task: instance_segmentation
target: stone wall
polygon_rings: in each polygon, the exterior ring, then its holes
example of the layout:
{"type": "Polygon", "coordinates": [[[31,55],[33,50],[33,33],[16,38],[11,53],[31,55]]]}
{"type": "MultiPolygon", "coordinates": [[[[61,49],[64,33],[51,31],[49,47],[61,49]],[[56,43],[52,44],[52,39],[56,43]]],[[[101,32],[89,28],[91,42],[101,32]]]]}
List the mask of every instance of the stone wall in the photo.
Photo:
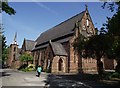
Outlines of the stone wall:
{"type": "Polygon", "coordinates": [[[115,60],[113,59],[104,58],[103,61],[104,69],[107,70],[114,70],[115,68],[115,64],[116,66],[115,60]]]}
{"type": "Polygon", "coordinates": [[[89,58],[85,59],[87,58],[82,58],[82,68],[84,73],[96,73],[97,71],[97,60],[92,58],[89,58]]]}
{"type": "Polygon", "coordinates": [[[88,37],[95,34],[95,31],[94,26],[92,22],[92,20],[89,14],[88,10],[87,9],[81,21],[81,23],[77,23],[79,26],[78,27],[74,29],[74,33],[75,32],[73,37],[71,38],[69,42],[70,42],[70,72],[75,72],[73,73],[82,72],[86,72],[84,73],[91,71],[96,71],[96,60],[94,59],[89,59],[87,60],[80,58],[80,56],[77,51],[77,50],[74,49],[73,44],[76,38],[78,38],[78,37],[81,32],[84,36],[88,37]],[[87,22],[88,19],[89,22],[87,22]]]}
{"type": "Polygon", "coordinates": [[[70,67],[69,72],[72,73],[78,73],[78,55],[76,53],[72,44],[73,43],[73,39],[71,39],[70,42],[70,59],[69,64],[70,62],[70,67]]]}
{"type": "Polygon", "coordinates": [[[18,49],[18,45],[16,44],[11,44],[9,50],[9,54],[7,62],[7,63],[11,68],[12,63],[17,59],[18,49]]]}

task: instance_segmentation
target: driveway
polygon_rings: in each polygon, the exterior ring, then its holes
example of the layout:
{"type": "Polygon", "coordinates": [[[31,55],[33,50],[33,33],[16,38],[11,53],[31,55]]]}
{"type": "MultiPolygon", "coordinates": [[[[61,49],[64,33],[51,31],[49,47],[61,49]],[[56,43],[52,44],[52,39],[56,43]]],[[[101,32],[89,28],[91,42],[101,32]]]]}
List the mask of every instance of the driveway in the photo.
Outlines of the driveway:
{"type": "Polygon", "coordinates": [[[112,82],[108,83],[109,82],[105,83],[101,82],[96,79],[96,75],[88,74],[60,74],[58,75],[54,74],[50,74],[42,72],[41,77],[36,77],[36,72],[25,72],[9,69],[4,69],[2,72],[2,76],[0,76],[0,79],[2,79],[2,86],[4,86],[3,88],[5,88],[5,86],[27,86],[34,88],[44,87],[49,88],[119,88],[120,85],[119,84],[115,82],[116,83],[112,82]]]}
{"type": "Polygon", "coordinates": [[[44,82],[46,79],[47,74],[46,73],[42,73],[42,76],[40,77],[36,77],[36,72],[25,72],[9,69],[4,69],[2,75],[1,79],[2,77],[2,86],[44,86],[45,84],[45,82],[44,82]]]}

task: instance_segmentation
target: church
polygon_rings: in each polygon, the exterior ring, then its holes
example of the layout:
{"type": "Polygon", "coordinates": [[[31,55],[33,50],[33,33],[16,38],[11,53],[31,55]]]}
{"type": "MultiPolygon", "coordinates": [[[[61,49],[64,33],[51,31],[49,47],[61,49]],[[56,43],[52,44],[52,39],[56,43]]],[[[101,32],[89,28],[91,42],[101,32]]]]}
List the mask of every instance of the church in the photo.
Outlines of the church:
{"type": "MultiPolygon", "coordinates": [[[[23,54],[25,52],[29,53],[34,56],[33,63],[36,67],[41,64],[43,71],[54,73],[96,73],[97,71],[97,63],[96,59],[90,58],[86,58],[80,57],[77,50],[76,49],[75,50],[73,45],[76,40],[80,34],[81,34],[86,37],[91,37],[89,36],[95,35],[95,28],[87,6],[86,6],[85,10],[78,14],[68,19],[61,23],[46,31],[42,33],[41,34],[35,41],[31,40],[24,39],[23,43],[22,48],[18,49],[18,45],[16,42],[16,38],[14,39],[14,43],[10,45],[10,53],[8,61],[10,67],[14,67],[19,66],[21,65],[19,61],[19,56],[23,54]]],[[[102,58],[103,66],[105,70],[112,70],[114,69],[116,64],[115,60],[111,60],[106,58],[102,58]]]]}
{"type": "Polygon", "coordinates": [[[17,33],[16,33],[12,44],[10,44],[9,49],[9,56],[8,54],[7,64],[10,68],[17,69],[24,64],[20,61],[20,56],[24,54],[25,53],[32,55],[31,49],[32,51],[33,47],[34,49],[35,41],[26,39],[24,37],[23,43],[21,48],[17,47],[19,46],[17,42],[17,33]]]}
{"type": "MultiPolygon", "coordinates": [[[[87,6],[86,5],[86,9],[80,13],[70,18],[63,22],[48,30],[44,32],[37,38],[36,42],[37,42],[32,52],[34,56],[34,62],[33,62],[37,67],[37,65],[41,65],[43,69],[43,70],[47,71],[46,70],[53,73],[77,73],[81,72],[84,73],[97,72],[97,63],[96,59],[90,58],[81,58],[78,54],[77,50],[74,49],[73,44],[76,39],[79,35],[80,34],[85,35],[83,36],[87,37],[91,36],[95,34],[95,29],[94,25],[92,21],[92,19],[88,10],[87,6]]],[[[114,67],[113,63],[115,62],[113,60],[111,66],[107,66],[111,69],[115,68],[114,67]]]]}

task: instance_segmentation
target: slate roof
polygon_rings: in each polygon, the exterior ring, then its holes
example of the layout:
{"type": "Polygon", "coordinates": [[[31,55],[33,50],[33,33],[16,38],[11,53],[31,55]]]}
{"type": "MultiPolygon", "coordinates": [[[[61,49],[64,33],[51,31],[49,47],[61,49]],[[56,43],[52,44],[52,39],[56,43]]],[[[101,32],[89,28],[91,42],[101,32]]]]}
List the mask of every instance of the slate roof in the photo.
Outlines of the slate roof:
{"type": "Polygon", "coordinates": [[[61,43],[54,42],[50,42],[50,44],[52,48],[54,55],[61,55],[59,56],[63,55],[61,56],[67,56],[67,52],[66,51],[62,45],[61,43]]]}
{"type": "Polygon", "coordinates": [[[30,50],[31,51],[35,46],[35,44],[36,42],[32,40],[26,40],[25,38],[24,42],[25,40],[25,50],[30,50]]]}
{"type": "MultiPolygon", "coordinates": [[[[50,44],[48,43],[41,45],[36,47],[31,51],[33,51],[46,47],[50,44]]],[[[71,37],[66,37],[68,38],[61,39],[55,42],[61,43],[66,42],[70,39],[70,38],[71,37]]]]}
{"type": "Polygon", "coordinates": [[[38,37],[36,41],[38,43],[35,45],[39,46],[37,45],[50,41],[48,40],[52,40],[58,38],[62,36],[67,35],[74,32],[73,31],[73,30],[75,26],[75,24],[77,21],[81,21],[82,18],[85,12],[86,11],[84,11],[80,13],[67,20],[63,22],[48,30],[44,32],[38,37]]]}
{"type": "Polygon", "coordinates": [[[18,53],[21,53],[21,48],[18,48],[18,53]]]}

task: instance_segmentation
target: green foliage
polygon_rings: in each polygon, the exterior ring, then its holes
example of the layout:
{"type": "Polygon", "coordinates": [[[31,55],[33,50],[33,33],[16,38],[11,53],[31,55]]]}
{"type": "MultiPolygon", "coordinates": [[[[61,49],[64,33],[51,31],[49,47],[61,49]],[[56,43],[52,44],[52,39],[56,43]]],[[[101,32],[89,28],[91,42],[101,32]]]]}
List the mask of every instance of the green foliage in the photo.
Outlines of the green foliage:
{"type": "Polygon", "coordinates": [[[120,73],[114,72],[105,72],[101,75],[103,76],[99,79],[110,80],[114,80],[115,78],[120,79],[120,73]]]}
{"type": "MultiPolygon", "coordinates": [[[[116,6],[116,12],[113,16],[112,18],[108,18],[106,23],[104,24],[104,28],[108,30],[107,34],[113,39],[110,41],[111,47],[110,45],[108,52],[107,50],[107,55],[109,58],[113,58],[117,60],[117,66],[116,71],[120,73],[120,54],[119,56],[120,52],[120,1],[118,2],[113,2],[111,3],[111,7],[107,7],[111,10],[115,10],[114,6],[115,8],[116,6]]],[[[105,7],[107,3],[103,6],[105,7]]],[[[108,6],[110,6],[109,3],[108,6]]]]}
{"type": "Polygon", "coordinates": [[[4,11],[8,14],[11,15],[15,15],[15,13],[16,13],[14,9],[8,5],[8,2],[2,2],[2,4],[0,0],[0,9],[2,6],[2,11],[4,11]]]}
{"type": "Polygon", "coordinates": [[[120,36],[120,24],[119,26],[120,22],[120,11],[118,11],[117,13],[116,11],[116,15],[115,13],[112,18],[107,18],[107,21],[105,25],[104,26],[108,31],[109,34],[115,36],[120,36]]]}
{"type": "MultiPolygon", "coordinates": [[[[114,11],[117,10],[117,11],[120,10],[119,6],[120,7],[120,1],[119,0],[113,0],[112,2],[109,2],[109,3],[106,1],[104,0],[103,1],[105,1],[104,4],[101,6],[104,9],[106,7],[112,12],[114,11]],[[117,6],[116,6],[117,5],[117,6]]],[[[102,1],[102,0],[101,0],[102,1]]]]}
{"type": "Polygon", "coordinates": [[[51,73],[51,70],[49,69],[44,69],[43,72],[50,73],[51,73]]]}
{"type": "Polygon", "coordinates": [[[20,56],[20,60],[24,62],[31,61],[33,61],[33,56],[29,54],[26,53],[20,56]]]}
{"type": "Polygon", "coordinates": [[[82,35],[79,35],[79,36],[73,45],[75,49],[77,49],[80,56],[85,58],[89,57],[87,58],[93,58],[97,59],[97,66],[99,75],[103,73],[104,69],[103,71],[103,65],[100,65],[101,61],[101,59],[102,57],[107,55],[107,52],[111,46],[110,40],[112,39],[111,37],[106,34],[105,33],[104,31],[100,31],[99,35],[97,32],[96,35],[94,35],[90,37],[86,38],[82,35]]]}
{"type": "Polygon", "coordinates": [[[82,53],[85,48],[86,44],[87,40],[86,42],[87,38],[85,37],[81,34],[80,34],[78,38],[76,38],[75,42],[73,44],[74,49],[77,49],[79,54],[84,55],[82,53]]]}
{"type": "Polygon", "coordinates": [[[4,63],[8,58],[8,54],[9,54],[8,50],[9,48],[8,47],[6,48],[2,51],[2,63],[4,63]]]}
{"type": "Polygon", "coordinates": [[[2,30],[2,27],[0,25],[0,30],[1,28],[0,33],[0,49],[3,49],[1,50],[0,51],[3,51],[1,52],[0,53],[1,55],[2,53],[1,57],[2,55],[2,58],[0,58],[2,62],[3,65],[6,60],[7,60],[8,56],[8,49],[9,49],[6,44],[6,38],[1,30],[2,30]]]}
{"type": "Polygon", "coordinates": [[[2,37],[2,50],[3,50],[7,47],[6,42],[6,38],[3,34],[2,37]]]}
{"type": "Polygon", "coordinates": [[[90,57],[94,58],[101,59],[102,56],[106,55],[106,50],[108,50],[111,45],[109,42],[109,41],[111,38],[107,35],[100,33],[99,35],[97,34],[92,36],[88,38],[86,38],[82,35],[80,35],[74,44],[74,48],[76,48],[82,57],[90,57]]]}
{"type": "Polygon", "coordinates": [[[34,64],[30,64],[29,63],[28,68],[31,68],[35,69],[35,65],[34,64]]]}
{"type": "Polygon", "coordinates": [[[36,71],[35,66],[34,64],[30,64],[25,68],[20,69],[25,72],[36,71]]]}
{"type": "Polygon", "coordinates": [[[120,78],[120,73],[115,72],[115,74],[114,72],[111,76],[111,78],[120,78]]]}
{"type": "Polygon", "coordinates": [[[115,67],[116,72],[120,74],[120,60],[118,60],[116,68],[115,67]]]}
{"type": "Polygon", "coordinates": [[[25,69],[28,65],[26,64],[21,65],[18,69],[19,70],[25,69]]]}

